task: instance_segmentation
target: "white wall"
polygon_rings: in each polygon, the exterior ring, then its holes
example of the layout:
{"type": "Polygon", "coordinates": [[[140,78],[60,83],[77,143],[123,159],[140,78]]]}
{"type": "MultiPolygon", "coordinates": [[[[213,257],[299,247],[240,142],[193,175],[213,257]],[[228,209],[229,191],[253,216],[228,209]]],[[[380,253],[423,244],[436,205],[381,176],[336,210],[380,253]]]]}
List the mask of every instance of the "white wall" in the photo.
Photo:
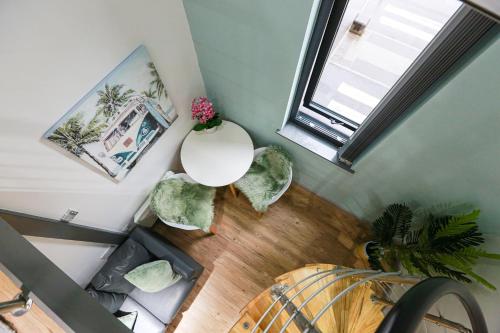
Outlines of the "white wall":
{"type": "Polygon", "coordinates": [[[59,268],[68,274],[72,279],[83,287],[85,287],[93,275],[101,268],[105,261],[100,259],[109,247],[103,244],[88,245],[89,243],[73,241],[32,237],[26,237],[34,246],[46,256],[55,262],[59,268]]]}
{"type": "MultiPolygon", "coordinates": [[[[147,2],[124,0],[92,0],[70,1],[64,0],[28,1],[2,0],[0,4],[0,162],[0,208],[59,219],[68,207],[80,212],[74,222],[96,227],[119,231],[129,223],[134,212],[144,199],[149,191],[165,170],[179,167],[178,152],[181,142],[193,124],[190,118],[190,102],[193,97],[204,94],[204,88],[183,6],[182,0],[151,0],[147,2]],[[143,158],[121,183],[117,184],[77,162],[66,157],[40,141],[41,135],[89,90],[141,43],[147,47],[179,114],[179,118],[143,158]]],[[[80,283],[85,280],[85,275],[75,271],[77,267],[67,264],[73,257],[61,249],[72,245],[53,243],[53,248],[44,241],[30,239],[57,264],[80,283]]],[[[78,257],[81,262],[88,260],[89,264],[95,264],[95,247],[88,245],[87,253],[78,257]]]]}

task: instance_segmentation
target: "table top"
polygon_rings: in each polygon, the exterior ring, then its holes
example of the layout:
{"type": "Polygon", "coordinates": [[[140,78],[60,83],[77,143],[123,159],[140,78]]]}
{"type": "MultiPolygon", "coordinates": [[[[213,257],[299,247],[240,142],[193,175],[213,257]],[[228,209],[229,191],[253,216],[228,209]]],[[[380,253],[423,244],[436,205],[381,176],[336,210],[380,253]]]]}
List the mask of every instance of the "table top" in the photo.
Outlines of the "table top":
{"type": "Polygon", "coordinates": [[[247,132],[242,127],[232,122],[225,121],[212,133],[208,133],[201,131],[191,131],[184,140],[181,150],[181,162],[187,174],[198,183],[208,186],[224,186],[233,183],[242,177],[249,169],[253,160],[254,154],[254,149],[252,141],[247,132]]]}

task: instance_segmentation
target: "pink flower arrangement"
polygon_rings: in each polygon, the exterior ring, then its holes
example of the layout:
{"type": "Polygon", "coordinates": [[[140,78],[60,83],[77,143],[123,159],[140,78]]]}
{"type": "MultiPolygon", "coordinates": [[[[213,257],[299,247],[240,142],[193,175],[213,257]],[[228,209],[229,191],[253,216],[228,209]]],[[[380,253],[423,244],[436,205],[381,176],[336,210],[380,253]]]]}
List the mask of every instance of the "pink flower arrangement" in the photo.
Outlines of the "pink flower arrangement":
{"type": "Polygon", "coordinates": [[[199,97],[192,100],[192,119],[198,119],[201,124],[205,124],[211,119],[215,116],[215,112],[213,108],[213,103],[206,97],[199,97]]]}
{"type": "Polygon", "coordinates": [[[220,125],[223,121],[219,118],[219,114],[214,111],[213,104],[207,97],[198,97],[192,100],[192,119],[196,119],[200,122],[194,128],[194,130],[199,131],[212,128],[220,125]]]}

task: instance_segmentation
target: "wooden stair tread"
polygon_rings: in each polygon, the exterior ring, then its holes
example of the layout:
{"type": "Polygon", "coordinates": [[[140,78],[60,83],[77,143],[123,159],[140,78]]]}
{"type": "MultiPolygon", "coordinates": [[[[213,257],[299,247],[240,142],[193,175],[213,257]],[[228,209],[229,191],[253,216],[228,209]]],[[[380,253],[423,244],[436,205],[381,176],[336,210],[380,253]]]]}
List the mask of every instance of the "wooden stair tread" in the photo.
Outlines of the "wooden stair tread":
{"type": "MultiPolygon", "coordinates": [[[[371,281],[355,288],[343,296],[320,317],[315,326],[320,331],[324,333],[369,333],[374,332],[384,317],[382,311],[385,306],[371,301],[371,296],[375,293],[371,281]]],[[[308,279],[285,294],[297,308],[310,296],[323,287],[327,287],[308,302],[301,310],[303,316],[310,322],[336,295],[360,279],[353,277],[348,277],[331,283],[337,275],[324,273],[308,279]],[[323,277],[307,288],[294,298],[295,294],[319,277],[323,277]]],[[[242,312],[242,316],[230,332],[235,333],[250,332],[274,300],[271,294],[271,288],[268,288],[248,304],[242,312]],[[241,328],[243,323],[250,324],[250,329],[242,331],[241,328]]],[[[309,276],[316,273],[330,271],[338,266],[330,264],[312,264],[283,274],[275,279],[277,283],[289,287],[309,276]]],[[[282,307],[282,303],[278,301],[261,323],[256,331],[261,332],[282,307]]],[[[285,323],[290,318],[288,312],[283,310],[269,331],[270,333],[279,332],[285,323]]],[[[300,331],[293,320],[285,332],[293,333],[300,331]]]]}

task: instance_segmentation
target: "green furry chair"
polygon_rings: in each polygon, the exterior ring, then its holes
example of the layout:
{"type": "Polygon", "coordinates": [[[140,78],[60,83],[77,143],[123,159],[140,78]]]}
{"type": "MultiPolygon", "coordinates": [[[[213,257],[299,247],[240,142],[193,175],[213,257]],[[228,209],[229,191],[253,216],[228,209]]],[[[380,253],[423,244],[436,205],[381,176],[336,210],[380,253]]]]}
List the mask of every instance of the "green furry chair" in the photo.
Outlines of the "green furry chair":
{"type": "Polygon", "coordinates": [[[261,213],[265,212],[271,204],[275,202],[284,194],[291,184],[292,180],[292,163],[288,153],[283,148],[276,146],[272,146],[256,149],[254,153],[254,160],[248,172],[239,180],[235,183],[235,187],[243,193],[249,200],[254,208],[261,213]]]}
{"type": "Polygon", "coordinates": [[[151,193],[150,198],[150,207],[161,220],[166,224],[180,229],[191,230],[201,229],[206,232],[213,232],[214,229],[212,225],[214,216],[214,208],[213,204],[215,196],[215,188],[208,187],[197,183],[186,174],[181,173],[168,176],[157,184],[151,193]]]}

